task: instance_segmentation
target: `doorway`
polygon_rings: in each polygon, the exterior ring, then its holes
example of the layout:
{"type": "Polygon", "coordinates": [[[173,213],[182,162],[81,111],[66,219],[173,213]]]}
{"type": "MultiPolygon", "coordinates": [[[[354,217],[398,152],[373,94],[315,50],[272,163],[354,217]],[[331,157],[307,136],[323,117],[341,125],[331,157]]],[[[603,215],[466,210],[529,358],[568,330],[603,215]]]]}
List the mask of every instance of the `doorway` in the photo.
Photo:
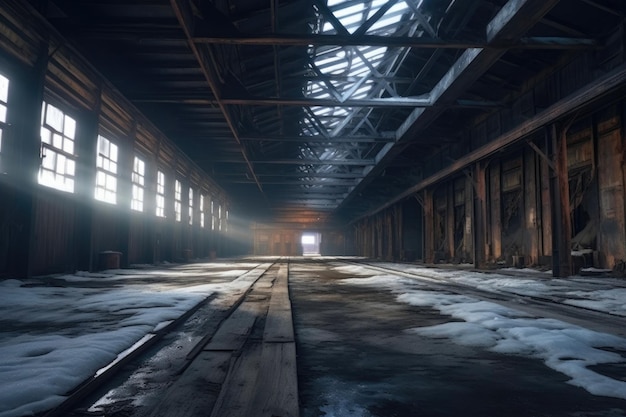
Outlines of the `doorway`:
{"type": "Polygon", "coordinates": [[[320,233],[314,232],[303,232],[301,239],[302,252],[303,256],[320,256],[320,243],[321,237],[320,233]]]}

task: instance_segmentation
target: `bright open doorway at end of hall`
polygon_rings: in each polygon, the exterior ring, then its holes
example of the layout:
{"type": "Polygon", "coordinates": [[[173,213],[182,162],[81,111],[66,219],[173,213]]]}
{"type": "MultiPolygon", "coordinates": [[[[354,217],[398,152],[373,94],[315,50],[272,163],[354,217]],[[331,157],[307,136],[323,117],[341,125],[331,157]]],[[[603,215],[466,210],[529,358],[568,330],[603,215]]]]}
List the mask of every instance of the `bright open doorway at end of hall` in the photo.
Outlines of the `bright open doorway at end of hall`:
{"type": "Polygon", "coordinates": [[[301,237],[302,253],[305,256],[320,256],[320,248],[321,234],[317,232],[303,232],[301,237]]]}

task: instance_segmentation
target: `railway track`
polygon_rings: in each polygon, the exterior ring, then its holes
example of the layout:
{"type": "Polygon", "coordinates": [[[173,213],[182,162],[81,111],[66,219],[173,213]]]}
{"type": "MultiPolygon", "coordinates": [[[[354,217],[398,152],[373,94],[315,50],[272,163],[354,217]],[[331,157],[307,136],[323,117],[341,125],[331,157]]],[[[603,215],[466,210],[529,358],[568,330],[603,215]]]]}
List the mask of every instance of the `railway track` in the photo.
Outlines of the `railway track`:
{"type": "MultiPolygon", "coordinates": [[[[148,385],[142,378],[160,371],[159,379],[173,380],[185,374],[221,330],[239,316],[241,316],[242,306],[249,306],[251,299],[262,297],[259,293],[272,288],[280,267],[286,265],[286,259],[277,259],[273,261],[259,264],[242,274],[230,283],[232,289],[205,299],[176,320],[159,330],[149,334],[125,351],[119,354],[116,360],[101,369],[91,378],[72,391],[60,405],[44,414],[43,417],[78,416],[173,415],[160,413],[164,408],[153,410],[136,410],[126,397],[128,393],[145,388],[141,386],[148,385]],[[163,366],[164,357],[168,363],[167,375],[157,368],[163,366]],[[124,386],[125,381],[131,381],[130,386],[124,386]]],[[[258,318],[247,317],[242,328],[233,330],[243,332],[240,336],[245,341],[258,318]]],[[[158,383],[147,388],[153,391],[147,394],[154,402],[160,391],[163,396],[168,384],[158,383]]],[[[232,332],[231,337],[237,336],[232,332]]]]}
{"type": "MultiPolygon", "coordinates": [[[[462,295],[469,295],[477,298],[491,301],[535,315],[553,318],[581,326],[593,328],[597,330],[626,338],[626,331],[624,327],[624,316],[583,306],[566,303],[564,298],[553,295],[534,295],[498,290],[489,290],[471,285],[452,281],[451,280],[413,271],[409,272],[394,267],[376,265],[366,261],[351,261],[341,260],[347,265],[356,265],[368,268],[373,271],[400,276],[414,280],[418,282],[428,284],[429,289],[437,290],[462,295]]],[[[592,288],[586,287],[590,290],[598,289],[596,284],[592,288]]]]}

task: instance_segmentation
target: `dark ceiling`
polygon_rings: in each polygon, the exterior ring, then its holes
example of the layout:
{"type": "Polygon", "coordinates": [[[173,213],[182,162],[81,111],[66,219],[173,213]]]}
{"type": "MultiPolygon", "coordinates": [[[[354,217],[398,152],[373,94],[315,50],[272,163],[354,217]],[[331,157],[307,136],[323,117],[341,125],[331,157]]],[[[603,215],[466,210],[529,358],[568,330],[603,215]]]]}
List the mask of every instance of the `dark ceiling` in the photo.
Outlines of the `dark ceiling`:
{"type": "Polygon", "coordinates": [[[424,163],[441,148],[464,140],[463,131],[478,118],[509,105],[512,97],[519,94],[531,77],[585,51],[597,47],[623,22],[626,6],[624,0],[421,0],[372,1],[352,0],[213,0],[31,0],[34,6],[130,100],[234,198],[235,206],[268,218],[308,222],[316,219],[346,222],[372,210],[420,180],[424,163]]]}

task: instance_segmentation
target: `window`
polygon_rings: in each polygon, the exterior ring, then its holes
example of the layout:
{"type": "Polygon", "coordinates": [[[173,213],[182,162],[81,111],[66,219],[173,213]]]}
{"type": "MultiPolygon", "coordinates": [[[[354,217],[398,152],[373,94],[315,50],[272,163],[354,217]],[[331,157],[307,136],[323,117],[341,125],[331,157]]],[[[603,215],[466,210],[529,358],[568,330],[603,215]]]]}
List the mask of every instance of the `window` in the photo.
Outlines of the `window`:
{"type": "Polygon", "coordinates": [[[205,196],[201,194],[200,195],[199,205],[200,217],[200,224],[201,228],[204,228],[205,226],[205,221],[204,204],[205,196]]]}
{"type": "Polygon", "coordinates": [[[225,219],[224,226],[226,233],[228,230],[228,225],[229,215],[229,211],[227,210],[225,210],[225,219]]]}
{"type": "Polygon", "coordinates": [[[159,171],[157,173],[157,181],[156,204],[156,216],[161,217],[165,217],[165,176],[163,172],[159,171]]]}
{"type": "Polygon", "coordinates": [[[182,218],[182,189],[181,184],[179,180],[175,180],[175,202],[174,206],[175,214],[175,219],[180,222],[182,218]]]}
{"type": "Polygon", "coordinates": [[[118,147],[108,139],[100,135],[98,137],[98,145],[97,166],[96,179],[95,198],[108,203],[115,204],[116,202],[117,179],[116,175],[117,171],[118,147]]]}
{"type": "Polygon", "coordinates": [[[189,221],[189,225],[192,225],[193,223],[193,190],[190,186],[189,191],[189,203],[188,207],[189,221]]]}
{"type": "Polygon", "coordinates": [[[221,203],[218,207],[218,217],[219,223],[218,228],[219,226],[219,231],[223,230],[222,229],[222,208],[221,203]]]}
{"type": "Polygon", "coordinates": [[[73,193],[75,180],[75,160],[74,145],[76,126],[75,120],[65,114],[59,109],[44,101],[42,110],[41,131],[41,154],[42,160],[38,177],[38,182],[43,185],[67,192],[73,193]]]}
{"type": "MultiPolygon", "coordinates": [[[[7,126],[7,115],[8,97],[9,81],[5,76],[0,75],[0,158],[1,158],[2,154],[2,142],[3,134],[7,126]]],[[[0,160],[0,168],[2,167],[1,163],[2,163],[1,159],[0,160]]]]}
{"type": "Polygon", "coordinates": [[[132,190],[131,209],[137,211],[143,212],[144,189],[145,183],[145,165],[144,161],[139,158],[135,156],[134,159],[132,177],[132,190]]]}
{"type": "Polygon", "coordinates": [[[211,223],[211,230],[215,230],[216,226],[215,215],[214,205],[214,201],[212,199],[210,205],[211,223]]]}

